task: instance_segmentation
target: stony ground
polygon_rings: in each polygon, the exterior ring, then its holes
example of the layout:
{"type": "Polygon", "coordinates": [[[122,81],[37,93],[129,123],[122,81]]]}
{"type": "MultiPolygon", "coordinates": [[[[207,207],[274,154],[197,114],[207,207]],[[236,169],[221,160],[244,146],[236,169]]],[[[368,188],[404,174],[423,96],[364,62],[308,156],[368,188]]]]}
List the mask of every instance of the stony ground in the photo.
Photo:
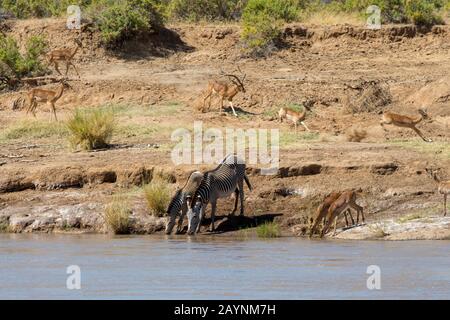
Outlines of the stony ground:
{"type": "MultiPolygon", "coordinates": [[[[60,122],[52,122],[49,110],[40,105],[37,120],[27,117],[21,108],[26,88],[0,94],[0,226],[14,232],[47,231],[106,231],[102,216],[104,207],[115,193],[123,193],[132,199],[134,233],[161,232],[165,219],[149,216],[140,187],[162,172],[173,177],[173,189],[183,184],[192,169],[207,170],[214,165],[174,165],[171,161],[171,133],[178,128],[192,129],[194,121],[203,121],[204,128],[280,128],[280,170],[276,176],[261,176],[258,165],[250,165],[249,174],[255,190],[246,193],[247,216],[273,215],[285,234],[303,234],[318,203],[328,192],[353,188],[362,191],[359,203],[365,207],[367,220],[373,224],[406,216],[438,216],[442,214],[442,199],[436,192],[436,184],[427,173],[427,169],[437,170],[443,178],[450,178],[450,27],[442,26],[424,31],[411,26],[386,26],[379,32],[347,25],[337,26],[290,25],[285,27],[283,48],[266,58],[256,60],[243,56],[239,40],[239,27],[235,25],[194,25],[176,24],[157,35],[128,44],[122,50],[107,53],[99,44],[97,34],[87,31],[82,32],[83,50],[75,57],[82,79],[75,77],[57,105],[60,122]],[[75,107],[97,107],[112,104],[119,122],[110,149],[93,152],[74,151],[68,145],[64,121],[75,107]],[[236,119],[230,112],[219,114],[216,99],[210,112],[199,111],[208,79],[218,76],[221,69],[227,72],[235,71],[238,66],[246,76],[246,92],[235,97],[239,115],[236,119]],[[389,128],[386,134],[379,125],[380,115],[385,109],[415,116],[419,107],[426,107],[433,121],[420,123],[419,128],[435,142],[426,144],[409,129],[389,128]],[[288,125],[274,120],[278,107],[291,103],[302,103],[311,107],[305,122],[313,133],[304,132],[301,127],[297,133],[288,125]],[[349,131],[365,129],[367,136],[360,143],[349,141],[349,131]]],[[[45,33],[52,47],[66,46],[77,35],[65,29],[64,20],[45,19],[9,22],[9,33],[24,38],[33,34],[45,33]]],[[[224,215],[231,210],[233,200],[220,202],[219,214],[224,215]]],[[[448,227],[448,220],[440,219],[442,225],[448,227]]],[[[437,238],[448,238],[447,232],[437,238]]]]}

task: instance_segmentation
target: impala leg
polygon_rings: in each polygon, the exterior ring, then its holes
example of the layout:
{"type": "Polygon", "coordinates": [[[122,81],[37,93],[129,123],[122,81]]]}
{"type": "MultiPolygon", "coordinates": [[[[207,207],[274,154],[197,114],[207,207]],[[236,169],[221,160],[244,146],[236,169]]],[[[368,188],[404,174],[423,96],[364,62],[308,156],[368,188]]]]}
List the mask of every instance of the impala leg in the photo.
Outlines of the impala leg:
{"type": "Polygon", "coordinates": [[[221,95],[221,100],[220,111],[222,114],[223,110],[223,98],[221,95]]]}
{"type": "MultiPolygon", "coordinates": [[[[206,100],[211,97],[211,92],[209,91],[206,95],[203,101],[203,109],[205,108],[206,104],[206,100]]],[[[209,99],[209,103],[208,110],[210,107],[211,103],[211,99],[209,99]]]]}
{"type": "Polygon", "coordinates": [[[79,73],[75,65],[71,62],[69,62],[72,67],[73,67],[79,78],[81,78],[79,73]]]}
{"type": "Polygon", "coordinates": [[[62,73],[60,72],[58,63],[55,59],[54,64],[55,70],[57,71],[59,75],[62,75],[62,73]]]}
{"type": "Polygon", "coordinates": [[[333,220],[333,216],[329,216],[331,217],[325,222],[323,227],[321,233],[320,237],[322,238],[326,233],[328,231],[329,227],[331,224],[333,220]]]}
{"type": "Polygon", "coordinates": [[[349,215],[352,222],[352,226],[355,225],[355,222],[350,209],[347,209],[344,213],[346,220],[346,224],[347,228],[349,226],[347,220],[347,214],[349,215]]]}
{"type": "Polygon", "coordinates": [[[66,63],[66,67],[65,76],[67,76],[69,67],[70,67],[70,62],[67,61],[66,63]]]}
{"type": "Polygon", "coordinates": [[[333,236],[337,235],[336,234],[337,222],[337,219],[338,221],[337,216],[334,221],[334,227],[333,236]]]}
{"type": "Polygon", "coordinates": [[[230,105],[232,109],[233,115],[237,117],[237,115],[233,106],[233,105],[232,101],[229,101],[230,105]]]}
{"type": "Polygon", "coordinates": [[[346,226],[347,228],[349,226],[348,222],[347,215],[348,210],[344,212],[344,214],[346,226]]]}
{"type": "MultiPolygon", "coordinates": [[[[310,230],[310,231],[309,237],[311,238],[317,228],[319,224],[321,219],[320,218],[319,216],[314,222],[310,230]]],[[[325,221],[324,221],[324,225],[325,225],[325,221]]],[[[326,219],[322,219],[324,220],[325,220],[326,219]]]]}
{"type": "Polygon", "coordinates": [[[57,121],[57,117],[56,113],[55,104],[53,103],[51,103],[51,108],[52,106],[53,113],[55,120],[56,121],[57,121]]]}
{"type": "Polygon", "coordinates": [[[310,131],[310,130],[303,121],[300,122],[304,128],[308,131],[310,131]]]}
{"type": "Polygon", "coordinates": [[[432,139],[428,139],[424,137],[421,131],[414,126],[411,128],[426,142],[432,142],[432,139]]]}
{"type": "Polygon", "coordinates": [[[444,216],[446,216],[447,212],[447,206],[446,201],[447,203],[446,199],[447,201],[447,195],[448,194],[444,193],[444,216]]]}

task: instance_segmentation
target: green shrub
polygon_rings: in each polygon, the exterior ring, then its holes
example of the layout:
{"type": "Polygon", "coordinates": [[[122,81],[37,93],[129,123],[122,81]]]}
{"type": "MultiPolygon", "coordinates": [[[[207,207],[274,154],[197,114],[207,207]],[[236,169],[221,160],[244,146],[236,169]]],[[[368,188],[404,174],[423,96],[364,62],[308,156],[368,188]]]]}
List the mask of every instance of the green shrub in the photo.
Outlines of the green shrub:
{"type": "Polygon", "coordinates": [[[76,109],[67,123],[67,127],[70,133],[69,138],[71,144],[75,148],[79,146],[85,150],[89,150],[103,148],[107,147],[114,131],[116,124],[114,115],[112,111],[104,109],[86,110],[76,109]]]}
{"type": "Polygon", "coordinates": [[[183,20],[196,21],[203,20],[230,20],[238,18],[241,15],[243,2],[242,0],[217,0],[213,1],[209,0],[173,0],[168,2],[168,14],[171,18],[183,20]]]}
{"type": "Polygon", "coordinates": [[[11,12],[15,16],[20,19],[32,17],[43,17],[58,16],[65,12],[68,6],[73,4],[80,5],[84,5],[91,2],[90,0],[85,1],[79,0],[12,0],[1,0],[0,3],[4,10],[11,12]]]}
{"type": "Polygon", "coordinates": [[[163,17],[161,13],[159,0],[128,0],[126,1],[116,1],[103,8],[95,19],[95,21],[101,33],[102,39],[105,44],[110,47],[120,46],[124,41],[139,35],[155,31],[163,25],[163,17]]]}
{"type": "Polygon", "coordinates": [[[158,181],[153,181],[147,185],[143,188],[146,201],[147,201],[147,205],[151,213],[156,216],[160,217],[164,215],[170,200],[170,191],[167,182],[161,179],[158,181]]]}
{"type": "Polygon", "coordinates": [[[429,26],[443,23],[443,18],[439,15],[438,10],[441,8],[440,3],[438,3],[431,1],[430,2],[422,0],[407,0],[405,6],[405,11],[409,21],[417,25],[425,25],[429,26]]]}
{"type": "Polygon", "coordinates": [[[295,0],[249,0],[243,12],[242,19],[242,23],[243,27],[242,36],[243,41],[246,48],[251,55],[266,55],[275,46],[275,42],[281,33],[281,28],[284,23],[292,21],[298,17],[299,11],[299,1],[295,0]]]}
{"type": "Polygon", "coordinates": [[[278,224],[277,224],[273,222],[267,222],[263,224],[259,226],[258,226],[256,230],[258,237],[263,238],[273,238],[280,237],[281,233],[278,224]]]}
{"type": "Polygon", "coordinates": [[[445,8],[449,1],[447,0],[345,0],[341,6],[343,10],[350,11],[355,11],[355,10],[364,14],[366,9],[371,5],[377,5],[381,10],[382,23],[412,23],[420,25],[431,25],[444,22],[442,18],[439,14],[440,10],[445,8]]]}
{"type": "Polygon", "coordinates": [[[20,53],[19,47],[16,41],[13,37],[0,34],[0,61],[9,66],[11,70],[15,73],[17,77],[28,76],[35,76],[45,74],[45,68],[40,60],[41,55],[47,50],[47,41],[41,36],[31,36],[27,41],[25,45],[25,54],[20,53]]]}
{"type": "Polygon", "coordinates": [[[115,195],[112,200],[111,203],[106,206],[104,214],[104,219],[106,224],[109,231],[115,234],[126,234],[130,232],[130,216],[132,212],[127,198],[120,195],[115,195]]]}

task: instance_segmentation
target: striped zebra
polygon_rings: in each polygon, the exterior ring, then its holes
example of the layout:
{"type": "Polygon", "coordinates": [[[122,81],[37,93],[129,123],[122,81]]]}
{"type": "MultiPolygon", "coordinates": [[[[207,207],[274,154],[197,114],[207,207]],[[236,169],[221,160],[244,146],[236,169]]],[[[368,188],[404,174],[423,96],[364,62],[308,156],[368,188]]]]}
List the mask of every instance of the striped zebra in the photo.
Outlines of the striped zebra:
{"type": "Polygon", "coordinates": [[[203,174],[203,178],[198,188],[193,196],[186,199],[188,207],[188,234],[198,233],[208,203],[211,203],[211,231],[214,231],[214,221],[217,203],[217,199],[228,197],[234,192],[235,194],[235,203],[234,208],[231,214],[233,215],[237,209],[238,201],[240,197],[240,214],[244,215],[244,199],[243,182],[245,181],[249,189],[252,190],[251,184],[245,172],[246,166],[244,161],[235,155],[228,155],[216,169],[207,172],[203,174]]]}
{"type": "Polygon", "coordinates": [[[186,198],[193,195],[200,184],[203,177],[202,173],[198,171],[194,171],[189,177],[185,185],[180,189],[176,193],[173,197],[170,202],[167,210],[168,218],[165,230],[165,234],[170,234],[175,224],[176,218],[179,214],[181,210],[181,214],[178,221],[176,233],[181,232],[183,220],[188,208],[187,205],[186,198]]]}

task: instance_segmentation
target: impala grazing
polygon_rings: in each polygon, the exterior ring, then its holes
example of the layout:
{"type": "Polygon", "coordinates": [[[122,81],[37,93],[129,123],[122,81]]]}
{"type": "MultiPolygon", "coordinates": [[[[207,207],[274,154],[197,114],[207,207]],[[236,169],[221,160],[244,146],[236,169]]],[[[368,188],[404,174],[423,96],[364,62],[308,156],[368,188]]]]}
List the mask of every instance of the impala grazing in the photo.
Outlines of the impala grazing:
{"type": "Polygon", "coordinates": [[[64,62],[66,66],[65,74],[67,77],[69,67],[72,66],[79,77],[80,77],[77,69],[72,61],[74,56],[81,47],[81,41],[75,38],[75,47],[71,48],[57,49],[53,50],[47,55],[49,64],[54,66],[56,71],[61,75],[62,75],[59,69],[59,63],[64,62]]]}
{"type": "Polygon", "coordinates": [[[383,113],[380,123],[385,132],[387,131],[384,125],[392,125],[400,127],[409,128],[413,130],[426,142],[432,142],[432,140],[425,138],[421,131],[415,126],[425,119],[429,119],[427,112],[423,109],[418,109],[419,115],[415,117],[402,115],[396,113],[388,112],[383,113]]]}
{"type": "Polygon", "coordinates": [[[280,122],[283,122],[283,119],[286,119],[292,121],[295,127],[295,131],[297,132],[297,126],[299,122],[307,131],[311,131],[309,129],[304,122],[306,115],[307,108],[305,107],[304,107],[302,112],[298,112],[286,107],[281,107],[278,113],[280,122]]]}
{"type": "Polygon", "coordinates": [[[357,225],[359,222],[359,216],[361,212],[363,224],[365,220],[363,211],[363,207],[359,206],[356,202],[356,197],[357,193],[351,190],[349,191],[345,191],[340,195],[338,199],[333,202],[330,206],[328,210],[326,219],[327,219],[326,223],[323,228],[321,234],[322,238],[327,232],[333,221],[334,221],[334,230],[333,235],[337,234],[336,233],[337,219],[341,213],[348,209],[353,209],[357,211],[357,225]]]}
{"type": "MultiPolygon", "coordinates": [[[[311,238],[314,233],[322,220],[324,226],[326,223],[326,218],[328,211],[329,208],[333,202],[334,202],[340,197],[341,193],[339,192],[333,192],[327,196],[319,206],[316,211],[314,218],[312,218],[312,227],[310,228],[310,232],[309,237],[311,238]]],[[[349,226],[347,218],[347,213],[349,214],[353,225],[355,224],[353,217],[351,214],[350,210],[348,209],[344,214],[347,228],[349,226]]]]}
{"type": "Polygon", "coordinates": [[[38,103],[46,103],[50,105],[52,109],[54,116],[55,120],[57,120],[55,104],[62,95],[65,87],[70,87],[65,81],[61,81],[59,86],[56,90],[52,90],[36,88],[31,89],[27,94],[28,106],[26,113],[32,112],[33,116],[36,117],[36,108],[38,103]]]}
{"type": "Polygon", "coordinates": [[[226,74],[222,72],[221,73],[222,76],[226,76],[230,79],[231,83],[225,81],[221,81],[216,79],[209,81],[205,97],[203,103],[203,108],[205,108],[206,101],[209,97],[208,110],[211,106],[212,95],[215,94],[219,95],[221,100],[220,111],[222,113],[223,105],[223,101],[226,100],[228,101],[232,110],[234,116],[237,116],[233,104],[232,100],[237,93],[241,92],[245,92],[244,81],[246,76],[244,73],[241,78],[233,74],[226,74]]]}

